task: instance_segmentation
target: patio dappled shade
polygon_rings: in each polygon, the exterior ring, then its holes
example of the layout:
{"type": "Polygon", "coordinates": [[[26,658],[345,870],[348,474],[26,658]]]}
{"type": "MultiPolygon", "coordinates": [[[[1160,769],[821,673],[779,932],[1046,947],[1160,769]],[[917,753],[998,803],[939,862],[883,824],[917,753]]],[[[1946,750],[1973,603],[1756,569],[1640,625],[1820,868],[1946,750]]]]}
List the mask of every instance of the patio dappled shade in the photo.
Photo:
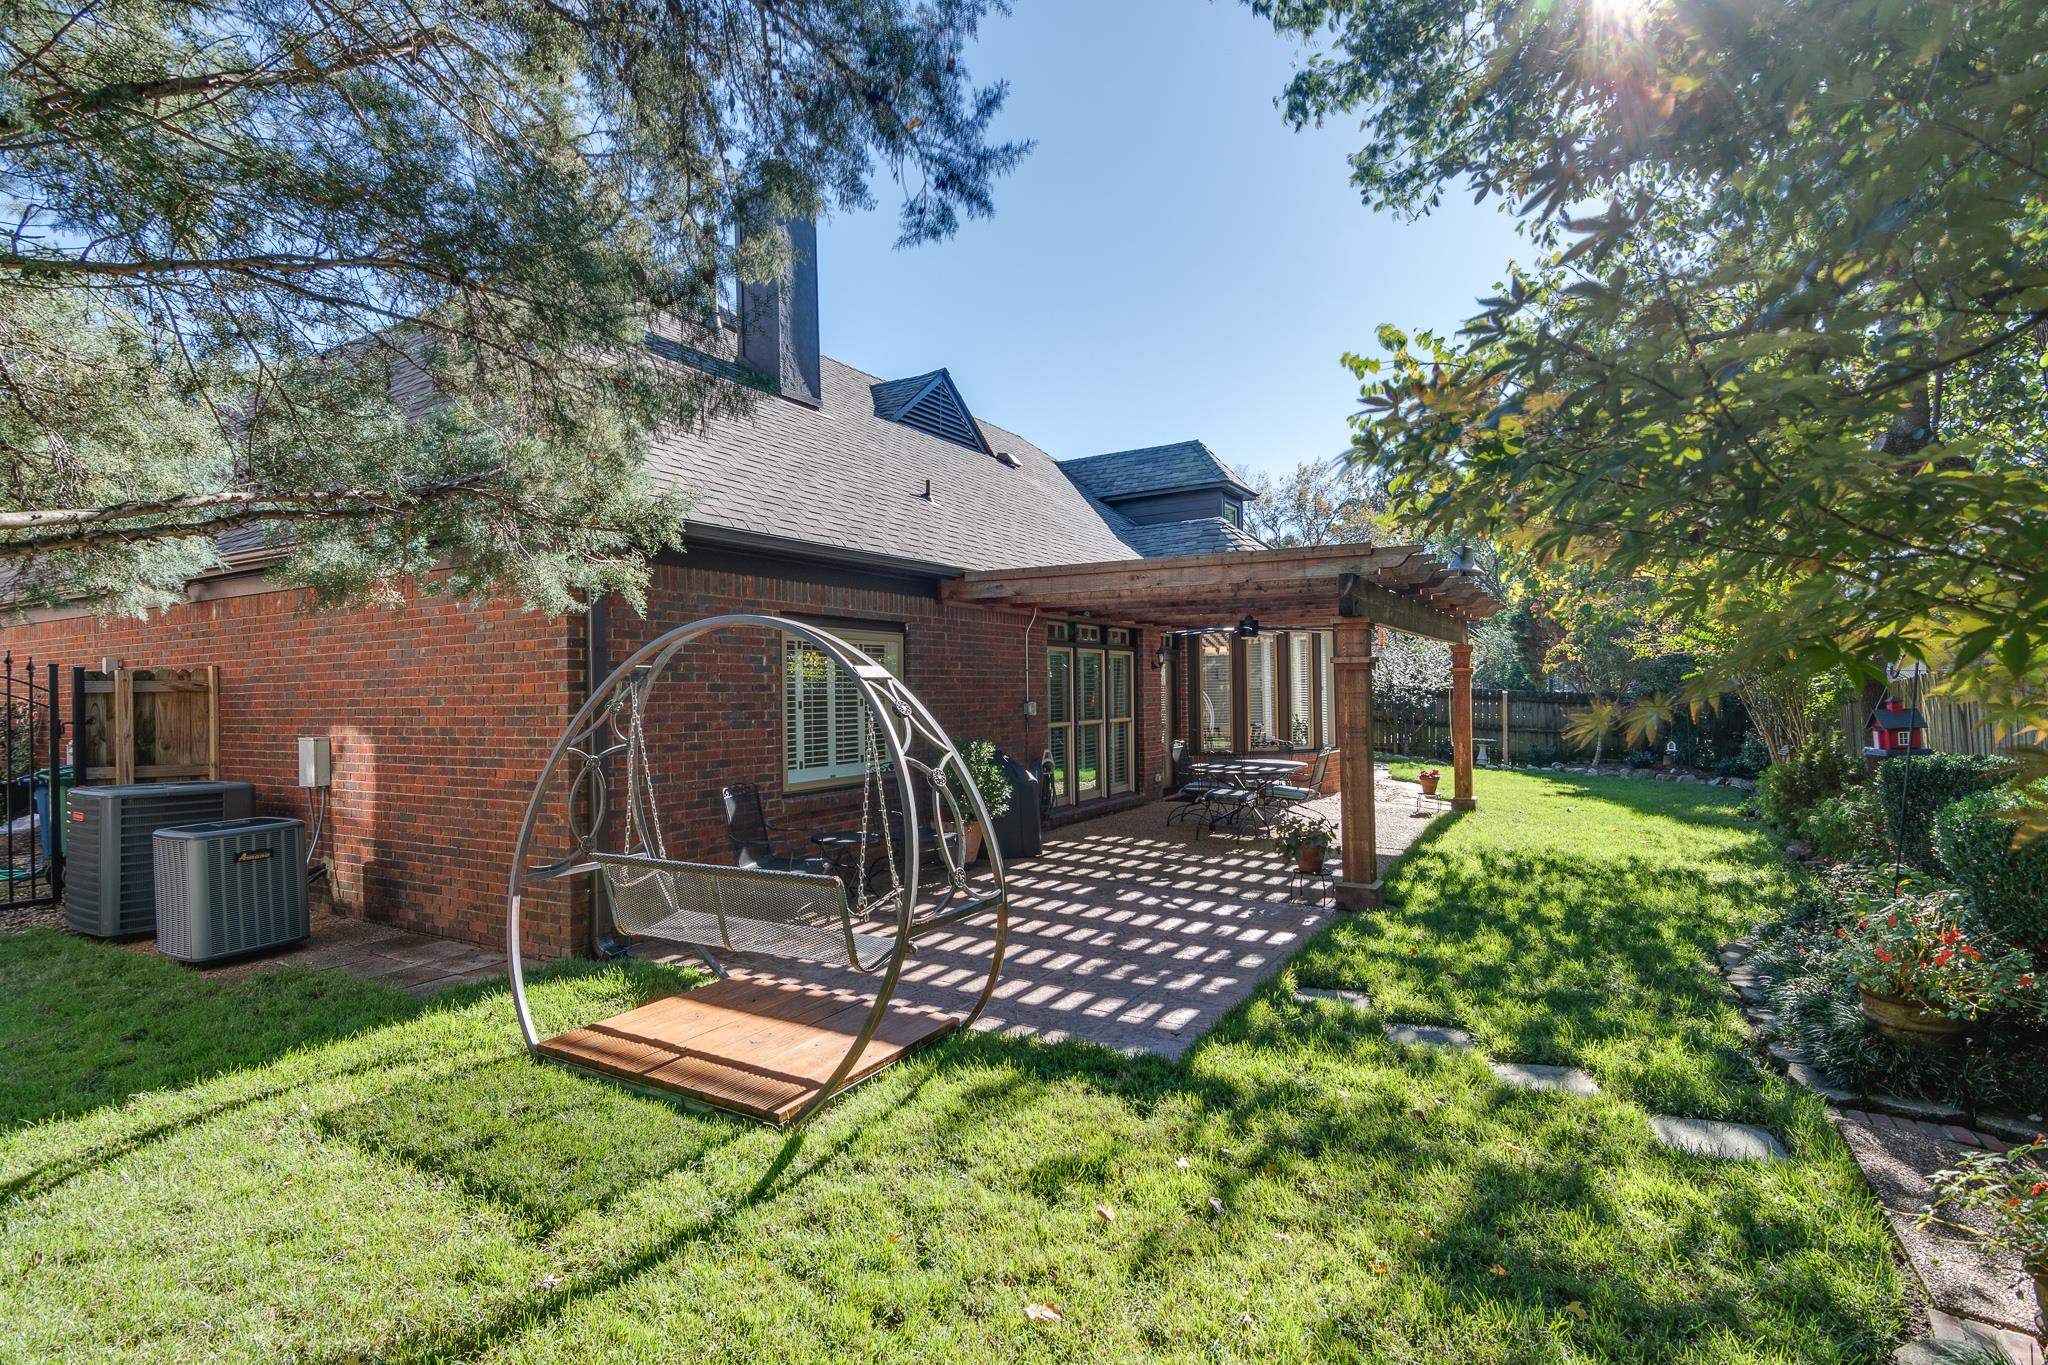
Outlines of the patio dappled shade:
{"type": "MultiPolygon", "coordinates": [[[[1267,839],[1220,834],[1198,839],[1190,825],[1165,823],[1171,805],[1156,803],[1065,827],[1049,835],[1044,854],[1009,868],[1011,917],[1002,978],[977,1030],[1049,1040],[1079,1039],[1126,1051],[1178,1056],[1275,972],[1336,912],[1298,890],[1267,839]]],[[[897,1000],[958,1015],[980,992],[992,943],[986,926],[971,926],[921,939],[905,966],[897,1000]]],[[[791,968],[767,959],[738,956],[729,961],[736,979],[783,985],[825,981],[850,998],[872,999],[873,980],[860,974],[791,968]]],[[[1426,830],[1412,784],[1382,784],[1379,859],[1386,865],[1426,830]]],[[[1310,808],[1334,818],[1335,797],[1310,808]]]]}

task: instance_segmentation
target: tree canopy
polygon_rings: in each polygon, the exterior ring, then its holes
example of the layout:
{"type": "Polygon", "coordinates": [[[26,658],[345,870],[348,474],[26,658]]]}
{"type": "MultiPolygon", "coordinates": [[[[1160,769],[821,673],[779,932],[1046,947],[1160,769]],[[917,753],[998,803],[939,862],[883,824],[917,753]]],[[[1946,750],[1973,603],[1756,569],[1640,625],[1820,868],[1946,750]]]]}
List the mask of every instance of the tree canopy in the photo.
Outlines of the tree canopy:
{"type": "Polygon", "coordinates": [[[1004,90],[972,84],[960,53],[996,0],[603,0],[0,0],[0,183],[8,218],[0,255],[0,445],[8,454],[0,563],[16,602],[82,600],[128,609],[163,599],[217,559],[224,532],[288,549],[284,572],[334,598],[374,594],[443,564],[460,591],[513,590],[552,610],[583,592],[639,591],[649,554],[679,536],[681,505],[649,484],[640,457],[657,422],[689,422],[748,401],[745,390],[657,360],[641,345],[651,316],[713,317],[724,281],[772,277],[789,250],[779,220],[869,204],[878,176],[902,188],[901,240],[924,242],[991,208],[991,185],[1027,148],[989,136],[1004,90]]]}
{"type": "Polygon", "coordinates": [[[1386,480],[1397,515],[1428,530],[1492,537],[1545,561],[1575,560],[1657,577],[1680,609],[1723,624],[1724,667],[1865,671],[1899,657],[1931,660],[2011,726],[2039,725],[2048,666],[2048,380],[2048,11],[2012,0],[1249,0],[1312,52],[1281,100],[1296,123],[1355,114],[1367,130],[1353,179],[1372,204],[1420,214],[1455,189],[1510,202],[1543,256],[1511,277],[1457,338],[1382,330],[1386,358],[1351,357],[1364,388],[1355,448],[1386,480]]]}

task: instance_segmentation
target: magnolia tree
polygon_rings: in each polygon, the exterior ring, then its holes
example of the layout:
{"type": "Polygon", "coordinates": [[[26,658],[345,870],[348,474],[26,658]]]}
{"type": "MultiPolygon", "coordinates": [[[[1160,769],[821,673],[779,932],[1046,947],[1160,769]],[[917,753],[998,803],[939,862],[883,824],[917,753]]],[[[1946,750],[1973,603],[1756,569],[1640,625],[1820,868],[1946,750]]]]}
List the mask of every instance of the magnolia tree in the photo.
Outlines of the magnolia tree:
{"type": "Polygon", "coordinates": [[[289,548],[283,572],[336,598],[378,592],[441,565],[460,591],[512,590],[551,610],[584,593],[639,590],[650,553],[679,536],[681,505],[649,484],[640,457],[657,422],[689,422],[748,401],[744,391],[650,357],[641,344],[652,314],[710,317],[724,280],[771,278],[788,255],[779,220],[868,204],[877,176],[902,188],[901,239],[923,242],[991,209],[991,185],[1026,149],[989,139],[1003,89],[973,86],[960,54],[996,0],[540,0],[219,0],[19,0],[0,26],[0,184],[8,220],[0,252],[0,445],[6,449],[0,566],[16,603],[76,599],[124,609],[159,601],[218,558],[222,535],[289,548]]]}
{"type": "Polygon", "coordinates": [[[2048,324],[2048,109],[2048,10],[2031,0],[1791,0],[1764,6],[1646,0],[1249,0],[1311,52],[1282,101],[1295,123],[1356,116],[1366,131],[1353,179],[1371,204],[1421,214],[1454,189],[1509,202],[1543,256],[1508,281],[1456,339],[1382,330],[1383,358],[1351,358],[1364,387],[1355,450],[1387,483],[1396,516],[1431,533],[1490,537],[1546,562],[1578,561],[1656,580],[1677,610],[1724,626],[1723,669],[1876,674],[1888,660],[1925,659],[2008,728],[2042,727],[2048,675],[2048,324]]]}

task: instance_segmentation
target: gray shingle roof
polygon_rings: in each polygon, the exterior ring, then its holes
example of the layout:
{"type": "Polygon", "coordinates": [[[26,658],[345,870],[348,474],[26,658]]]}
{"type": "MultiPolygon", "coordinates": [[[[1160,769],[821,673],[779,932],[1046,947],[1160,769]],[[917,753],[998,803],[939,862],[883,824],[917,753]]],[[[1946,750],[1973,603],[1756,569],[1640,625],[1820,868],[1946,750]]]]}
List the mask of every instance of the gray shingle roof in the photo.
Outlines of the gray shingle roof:
{"type": "Polygon", "coordinates": [[[1162,445],[1097,455],[1062,462],[1062,467],[1073,480],[1101,498],[1112,503],[1119,499],[1224,484],[1249,497],[1254,492],[1199,440],[1189,440],[1162,445]]]}
{"type": "Polygon", "coordinates": [[[1024,438],[984,421],[976,424],[991,450],[1015,457],[1017,467],[877,414],[877,378],[827,357],[821,363],[822,403],[818,409],[767,396],[743,417],[714,421],[706,431],[671,429],[658,435],[649,458],[655,480],[687,496],[691,525],[953,568],[1004,568],[1136,558],[1139,554],[1119,536],[1129,525],[1070,481],[1051,457],[1024,438]]]}
{"type": "Polygon", "coordinates": [[[1130,526],[1120,532],[1121,538],[1141,555],[1151,558],[1265,549],[1265,545],[1250,533],[1220,516],[1182,521],[1130,526]]]}

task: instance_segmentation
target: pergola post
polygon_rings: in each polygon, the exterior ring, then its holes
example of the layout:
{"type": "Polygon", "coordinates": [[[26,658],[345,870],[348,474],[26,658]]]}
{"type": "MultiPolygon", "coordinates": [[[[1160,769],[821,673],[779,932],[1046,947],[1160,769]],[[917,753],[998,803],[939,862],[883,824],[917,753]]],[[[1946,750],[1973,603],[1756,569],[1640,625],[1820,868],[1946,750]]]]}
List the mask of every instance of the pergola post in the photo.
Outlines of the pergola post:
{"type": "Polygon", "coordinates": [[[1453,792],[1450,802],[1451,810],[1472,811],[1476,805],[1472,790],[1473,772],[1472,646],[1468,643],[1450,645],[1451,671],[1450,724],[1453,755],[1453,792]]]}
{"type": "Polygon", "coordinates": [[[1334,889],[1338,903],[1348,909],[1368,909],[1380,904],[1376,830],[1376,800],[1373,757],[1374,727],[1372,682],[1374,625],[1369,620],[1341,619],[1334,629],[1335,712],[1340,766],[1340,835],[1343,879],[1334,889]]]}

